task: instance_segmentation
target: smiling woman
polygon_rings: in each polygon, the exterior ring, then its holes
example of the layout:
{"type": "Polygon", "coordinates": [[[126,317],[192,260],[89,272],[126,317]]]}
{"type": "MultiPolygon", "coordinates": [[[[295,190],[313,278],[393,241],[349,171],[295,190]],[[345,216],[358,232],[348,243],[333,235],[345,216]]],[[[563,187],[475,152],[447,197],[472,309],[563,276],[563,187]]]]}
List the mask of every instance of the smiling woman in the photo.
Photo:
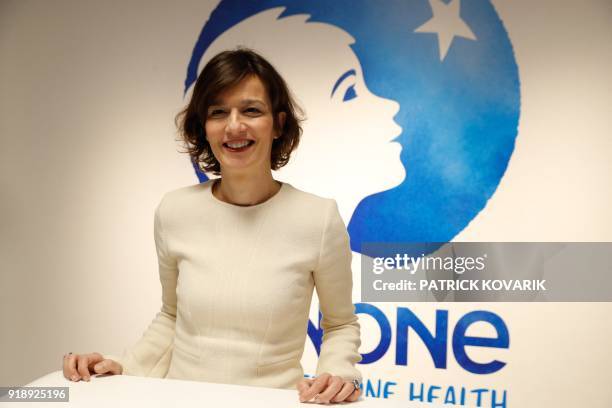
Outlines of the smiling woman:
{"type": "Polygon", "coordinates": [[[65,358],[64,372],[67,378],[89,378],[89,371],[293,389],[297,389],[300,401],[325,403],[357,400],[360,394],[361,373],[354,367],[359,360],[360,328],[352,300],[351,252],[348,235],[335,200],[305,192],[272,177],[272,170],[284,166],[299,142],[301,132],[299,111],[283,79],[264,58],[247,48],[221,52],[210,60],[198,78],[189,104],[176,118],[192,161],[203,170],[222,177],[169,192],[164,196],[155,213],[155,238],[162,289],[162,308],[140,340],[120,357],[105,358],[98,353],[65,358]],[[323,336],[315,379],[305,379],[301,362],[307,331],[310,304],[315,288],[319,299],[323,336]]]}

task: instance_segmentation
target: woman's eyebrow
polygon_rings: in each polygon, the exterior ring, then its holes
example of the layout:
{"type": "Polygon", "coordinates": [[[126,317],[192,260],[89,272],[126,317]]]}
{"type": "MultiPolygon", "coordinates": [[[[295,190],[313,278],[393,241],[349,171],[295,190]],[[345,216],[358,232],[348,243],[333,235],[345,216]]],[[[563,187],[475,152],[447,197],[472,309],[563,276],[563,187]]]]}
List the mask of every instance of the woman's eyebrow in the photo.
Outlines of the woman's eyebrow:
{"type": "Polygon", "coordinates": [[[353,69],[349,69],[339,77],[339,78],[334,85],[331,94],[332,97],[335,91],[343,80],[352,75],[356,76],[356,71],[353,69]]]}
{"type": "MultiPolygon", "coordinates": [[[[252,104],[260,104],[264,106],[266,105],[265,102],[259,99],[244,99],[240,101],[240,106],[244,106],[252,104]]],[[[208,106],[211,107],[218,107],[225,106],[224,102],[222,101],[214,101],[208,106]]]]}
{"type": "Polygon", "coordinates": [[[265,105],[264,101],[257,99],[245,99],[241,101],[242,106],[243,105],[246,105],[254,103],[257,103],[265,106],[265,105]]]}

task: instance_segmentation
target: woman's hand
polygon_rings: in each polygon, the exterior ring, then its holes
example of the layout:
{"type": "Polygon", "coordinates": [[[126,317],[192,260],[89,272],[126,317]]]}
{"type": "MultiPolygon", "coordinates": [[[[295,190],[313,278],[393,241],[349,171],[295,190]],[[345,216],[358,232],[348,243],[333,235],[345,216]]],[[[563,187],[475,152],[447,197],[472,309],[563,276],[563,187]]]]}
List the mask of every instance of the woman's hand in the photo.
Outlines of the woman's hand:
{"type": "Polygon", "coordinates": [[[307,402],[314,398],[314,402],[322,404],[342,402],[353,402],[357,400],[361,392],[360,388],[356,389],[353,383],[349,382],[338,376],[333,376],[328,373],[324,373],[314,379],[303,379],[297,385],[300,402],[307,402]]]}
{"type": "Polygon", "coordinates": [[[123,368],[120,363],[110,359],[105,359],[100,353],[94,352],[95,353],[83,354],[75,354],[71,353],[64,355],[63,362],[63,373],[65,378],[74,381],[78,381],[82,379],[89,382],[91,374],[103,374],[107,373],[112,374],[122,374],[123,368]]]}

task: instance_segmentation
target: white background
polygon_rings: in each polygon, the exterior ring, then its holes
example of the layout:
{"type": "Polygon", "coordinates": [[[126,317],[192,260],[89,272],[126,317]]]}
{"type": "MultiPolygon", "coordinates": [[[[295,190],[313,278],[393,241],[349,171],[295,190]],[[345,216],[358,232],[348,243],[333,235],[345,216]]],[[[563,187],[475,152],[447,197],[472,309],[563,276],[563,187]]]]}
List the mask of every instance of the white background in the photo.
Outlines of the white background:
{"type": "MultiPolygon", "coordinates": [[[[99,351],[116,354],[137,340],[160,306],[160,291],[152,233],[153,210],[164,192],[197,182],[185,155],[178,153],[173,118],[184,103],[181,95],[186,66],[199,31],[216,3],[196,0],[178,3],[142,1],[0,1],[0,257],[2,268],[0,276],[0,385],[18,385],[60,368],[63,353],[99,351]]],[[[516,148],[504,178],[484,211],[455,239],[459,240],[500,241],[612,241],[612,161],[612,1],[571,1],[498,1],[493,1],[513,42],[521,80],[522,109],[516,148]]],[[[398,368],[397,375],[421,376],[432,383],[485,384],[510,390],[510,406],[610,406],[612,398],[608,383],[612,352],[608,351],[612,332],[611,304],[418,304],[411,307],[427,324],[437,308],[452,309],[454,322],[464,312],[477,309],[491,310],[502,316],[510,328],[511,348],[504,356],[509,365],[493,378],[477,378],[451,366],[446,370],[434,370],[428,356],[415,357],[415,366],[398,368]]]]}

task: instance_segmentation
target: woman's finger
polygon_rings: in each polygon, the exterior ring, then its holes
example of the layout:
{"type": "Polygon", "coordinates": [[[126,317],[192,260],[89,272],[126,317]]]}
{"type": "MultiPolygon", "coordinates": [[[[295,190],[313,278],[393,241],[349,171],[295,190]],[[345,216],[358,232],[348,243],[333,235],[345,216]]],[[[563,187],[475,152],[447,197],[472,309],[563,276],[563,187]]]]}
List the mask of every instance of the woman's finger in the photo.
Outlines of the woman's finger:
{"type": "Polygon", "coordinates": [[[303,393],[307,391],[310,387],[313,381],[313,380],[304,378],[297,383],[296,388],[298,391],[300,397],[301,397],[303,393]]]}
{"type": "Polygon", "coordinates": [[[361,389],[356,389],[350,394],[348,398],[346,398],[346,401],[352,402],[357,401],[361,393],[361,389]]]}
{"type": "Polygon", "coordinates": [[[69,358],[72,354],[73,353],[68,353],[63,356],[63,374],[65,378],[71,380],[71,375],[69,367],[69,358]]]}
{"type": "Polygon", "coordinates": [[[76,354],[69,354],[66,360],[68,378],[73,381],[79,381],[80,377],[77,370],[77,361],[78,355],[76,354]]]}
{"type": "Polygon", "coordinates": [[[100,353],[96,352],[92,353],[81,355],[77,358],[77,370],[82,379],[86,381],[90,381],[90,375],[93,371],[93,366],[104,359],[100,353]]]}
{"type": "Polygon", "coordinates": [[[337,394],[342,388],[344,381],[341,377],[337,376],[332,376],[328,381],[326,388],[320,392],[318,396],[316,396],[314,401],[317,403],[321,403],[326,404],[330,402],[337,394]]]}
{"type": "Polygon", "coordinates": [[[342,388],[331,401],[332,402],[340,402],[345,401],[348,397],[350,395],[355,391],[355,386],[350,382],[345,382],[342,388]]]}
{"type": "Polygon", "coordinates": [[[304,392],[300,398],[300,401],[303,402],[310,401],[314,397],[325,389],[328,381],[332,376],[328,373],[324,373],[317,377],[316,377],[308,390],[304,392]]]}
{"type": "Polygon", "coordinates": [[[77,369],[78,373],[83,380],[88,381],[89,381],[88,355],[80,355],[77,359],[77,369]]]}
{"type": "Polygon", "coordinates": [[[121,365],[117,362],[113,360],[109,359],[105,359],[93,365],[93,369],[94,373],[98,374],[102,374],[109,373],[117,375],[122,373],[123,369],[121,365]]]}
{"type": "Polygon", "coordinates": [[[94,352],[95,353],[90,353],[86,355],[87,359],[87,365],[88,379],[90,376],[90,374],[95,373],[94,366],[104,360],[104,358],[100,353],[94,352]]]}

